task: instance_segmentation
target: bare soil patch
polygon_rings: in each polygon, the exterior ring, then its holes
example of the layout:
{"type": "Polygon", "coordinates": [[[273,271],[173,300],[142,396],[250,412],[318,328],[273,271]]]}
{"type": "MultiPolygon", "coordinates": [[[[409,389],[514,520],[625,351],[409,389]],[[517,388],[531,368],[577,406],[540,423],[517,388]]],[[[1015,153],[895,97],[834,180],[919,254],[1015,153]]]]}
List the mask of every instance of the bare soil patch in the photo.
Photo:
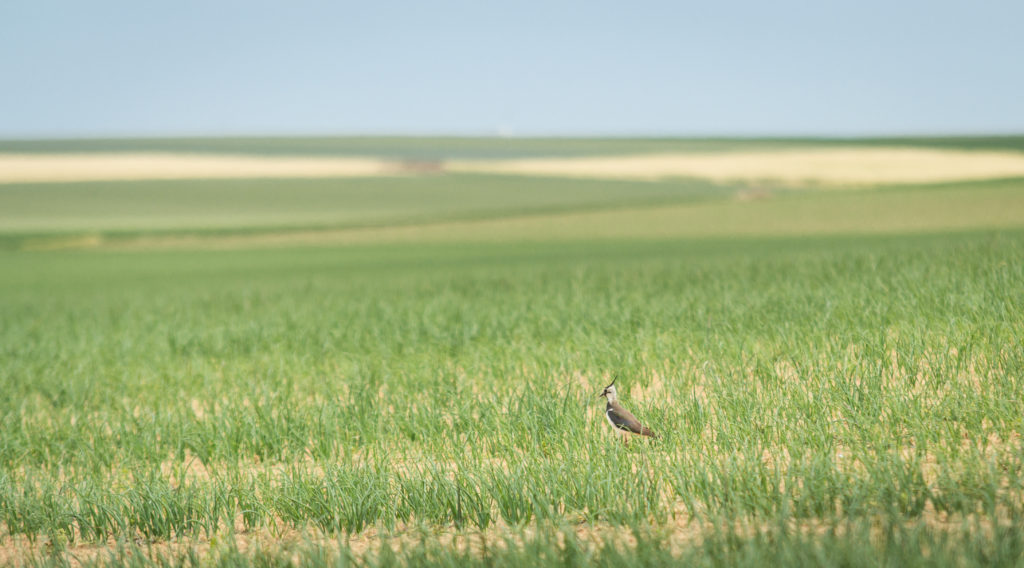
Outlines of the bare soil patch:
{"type": "MultiPolygon", "coordinates": [[[[254,551],[276,552],[291,551],[293,563],[300,563],[299,548],[314,547],[323,549],[329,558],[337,560],[344,546],[348,559],[363,561],[389,547],[395,554],[429,540],[440,546],[481,557],[492,551],[523,545],[543,530],[554,531],[560,548],[564,548],[566,537],[575,537],[579,547],[591,553],[609,546],[628,551],[640,545],[635,529],[603,523],[573,522],[567,519],[558,530],[555,524],[534,522],[526,526],[515,528],[500,522],[485,530],[457,530],[451,527],[431,527],[409,524],[385,532],[376,526],[354,535],[328,534],[313,527],[265,527],[246,531],[238,520],[233,530],[224,527],[217,535],[155,541],[129,537],[120,543],[113,537],[101,543],[79,541],[55,547],[44,538],[33,543],[17,537],[0,540],[0,565],[25,566],[50,558],[56,558],[73,567],[109,562],[114,558],[130,558],[139,555],[150,560],[169,560],[192,552],[200,559],[210,562],[218,551],[230,547],[244,554],[254,551]]],[[[676,557],[701,544],[715,531],[727,530],[741,539],[767,535],[780,529],[776,523],[751,517],[736,520],[724,526],[691,518],[686,514],[663,520],[664,524],[651,526],[676,557]]],[[[927,530],[954,535],[981,531],[990,539],[995,528],[1012,526],[1010,519],[1002,515],[992,519],[980,518],[976,515],[952,515],[938,512],[929,504],[917,522],[927,530]]],[[[847,531],[843,524],[822,519],[795,519],[785,522],[785,531],[807,537],[820,536],[833,531],[841,535],[847,531]]],[[[883,522],[878,519],[880,533],[883,522]]],[[[882,538],[881,533],[871,537],[882,538]]]]}

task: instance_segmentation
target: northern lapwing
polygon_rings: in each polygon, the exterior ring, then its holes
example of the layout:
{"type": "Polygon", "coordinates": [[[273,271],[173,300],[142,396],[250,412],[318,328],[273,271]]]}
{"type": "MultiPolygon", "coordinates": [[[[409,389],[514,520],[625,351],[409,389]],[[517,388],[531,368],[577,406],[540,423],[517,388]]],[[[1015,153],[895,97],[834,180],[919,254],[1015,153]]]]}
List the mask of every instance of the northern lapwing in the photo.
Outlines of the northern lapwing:
{"type": "Polygon", "coordinates": [[[628,443],[629,434],[658,438],[656,434],[647,427],[642,425],[635,416],[618,403],[616,390],[614,384],[617,378],[605,388],[599,397],[605,397],[607,402],[606,405],[606,417],[609,423],[623,434],[624,438],[624,442],[628,443]]]}

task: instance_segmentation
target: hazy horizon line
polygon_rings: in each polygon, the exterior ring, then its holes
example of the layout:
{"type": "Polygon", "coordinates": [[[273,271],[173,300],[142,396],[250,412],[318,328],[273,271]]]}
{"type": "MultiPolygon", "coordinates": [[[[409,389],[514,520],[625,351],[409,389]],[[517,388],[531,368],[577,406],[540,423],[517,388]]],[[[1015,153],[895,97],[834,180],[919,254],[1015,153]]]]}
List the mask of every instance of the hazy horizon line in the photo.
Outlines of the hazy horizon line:
{"type": "Polygon", "coordinates": [[[696,133],[648,132],[543,132],[501,133],[490,131],[376,131],[330,132],[287,131],[263,132],[255,131],[241,132],[117,133],[0,135],[0,142],[87,141],[94,140],[231,139],[342,139],[346,138],[467,139],[507,140],[548,139],[597,139],[620,140],[640,139],[689,140],[734,139],[810,139],[835,140],[929,138],[1008,138],[1024,136],[1024,129],[1008,130],[963,130],[905,131],[851,133],[837,132],[696,133]]]}

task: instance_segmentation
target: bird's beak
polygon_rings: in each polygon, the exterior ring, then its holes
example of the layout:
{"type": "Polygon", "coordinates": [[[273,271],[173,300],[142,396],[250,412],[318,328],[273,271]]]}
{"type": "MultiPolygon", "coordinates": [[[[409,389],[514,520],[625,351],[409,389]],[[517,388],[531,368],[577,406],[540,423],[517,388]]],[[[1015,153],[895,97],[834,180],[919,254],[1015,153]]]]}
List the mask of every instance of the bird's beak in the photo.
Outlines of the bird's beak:
{"type": "Polygon", "coordinates": [[[599,396],[599,398],[601,397],[605,397],[607,393],[607,391],[603,391],[599,396]]]}

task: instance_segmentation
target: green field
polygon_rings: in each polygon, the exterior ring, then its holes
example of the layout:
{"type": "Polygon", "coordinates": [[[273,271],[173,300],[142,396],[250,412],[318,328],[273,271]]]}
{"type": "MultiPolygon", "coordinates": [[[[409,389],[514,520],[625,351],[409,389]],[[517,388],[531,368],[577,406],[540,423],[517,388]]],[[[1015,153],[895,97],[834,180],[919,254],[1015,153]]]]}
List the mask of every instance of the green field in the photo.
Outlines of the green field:
{"type": "MultiPolygon", "coordinates": [[[[781,188],[748,201],[735,198],[746,189],[690,182],[637,183],[447,175],[373,180],[149,182],[0,186],[0,439],[0,564],[231,565],[709,565],[1021,565],[1024,557],[1024,192],[1024,180],[820,192],[781,188]],[[616,375],[623,403],[663,437],[623,445],[606,424],[599,392],[616,375]]],[[[576,141],[581,148],[629,141],[576,141]]],[[[282,140],[284,149],[322,143],[282,140]]]]}
{"type": "Polygon", "coordinates": [[[192,231],[209,232],[358,227],[404,225],[445,220],[504,217],[516,215],[686,202],[731,196],[735,188],[694,180],[667,183],[607,182],[539,179],[526,183],[514,178],[480,175],[445,175],[441,176],[306,180],[204,180],[96,182],[0,185],[0,226],[9,234],[72,233],[82,231],[112,234],[192,231]]]}

